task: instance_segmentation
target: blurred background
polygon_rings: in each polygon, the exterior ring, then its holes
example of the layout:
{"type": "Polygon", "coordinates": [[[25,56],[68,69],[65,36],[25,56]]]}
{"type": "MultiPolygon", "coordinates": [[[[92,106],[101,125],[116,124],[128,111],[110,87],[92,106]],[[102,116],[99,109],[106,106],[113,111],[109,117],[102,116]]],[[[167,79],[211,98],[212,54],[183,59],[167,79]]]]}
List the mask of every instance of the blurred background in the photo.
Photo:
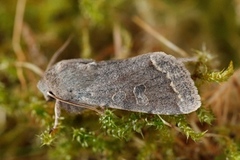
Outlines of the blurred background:
{"type": "Polygon", "coordinates": [[[6,160],[35,159],[122,159],[223,159],[240,157],[239,152],[240,138],[239,134],[240,130],[239,120],[240,98],[239,64],[240,52],[240,0],[184,0],[180,1],[172,0],[117,0],[113,1],[103,0],[96,1],[92,0],[9,0],[0,2],[0,159],[6,160]],[[79,115],[71,115],[64,113],[64,124],[70,129],[57,132],[53,143],[49,146],[42,146],[41,135],[53,122],[53,103],[46,103],[43,97],[36,87],[37,83],[53,55],[66,41],[72,34],[73,38],[66,48],[56,60],[75,58],[91,58],[96,60],[121,59],[155,51],[163,51],[177,57],[196,57],[196,51],[205,51],[212,57],[209,63],[212,70],[221,70],[226,69],[232,60],[236,73],[225,83],[204,84],[200,91],[205,107],[213,111],[214,118],[213,125],[199,124],[198,119],[189,117],[189,124],[196,130],[208,130],[209,132],[204,139],[197,142],[184,139],[183,135],[175,134],[171,140],[171,144],[162,142],[164,137],[158,137],[152,142],[155,137],[141,138],[141,143],[134,135],[129,141],[113,139],[106,150],[100,152],[74,141],[70,132],[72,127],[82,127],[89,128],[94,125],[101,127],[98,123],[98,116],[89,114],[79,115]]]}

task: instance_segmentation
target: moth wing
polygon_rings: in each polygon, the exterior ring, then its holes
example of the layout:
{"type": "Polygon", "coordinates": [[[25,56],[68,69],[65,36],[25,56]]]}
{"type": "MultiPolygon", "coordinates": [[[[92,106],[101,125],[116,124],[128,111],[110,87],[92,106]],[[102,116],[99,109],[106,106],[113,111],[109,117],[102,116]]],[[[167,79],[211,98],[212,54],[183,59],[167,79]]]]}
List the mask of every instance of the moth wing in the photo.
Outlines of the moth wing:
{"type": "Polygon", "coordinates": [[[166,55],[165,53],[160,52],[156,52],[151,55],[150,58],[155,68],[161,72],[166,73],[166,78],[170,80],[170,85],[175,93],[176,93],[178,98],[177,105],[179,106],[181,113],[188,113],[192,112],[196,110],[201,106],[201,102],[200,97],[193,81],[191,78],[189,71],[187,70],[182,62],[177,60],[176,58],[170,55],[166,55]]]}
{"type": "Polygon", "coordinates": [[[189,113],[197,109],[200,105],[200,98],[188,71],[187,71],[182,63],[178,61],[172,56],[167,55],[161,52],[152,53],[143,55],[121,61],[110,61],[99,63],[97,66],[98,75],[92,85],[87,88],[86,92],[92,95],[88,97],[85,97],[85,101],[92,104],[125,110],[158,114],[184,114],[189,113]]]}

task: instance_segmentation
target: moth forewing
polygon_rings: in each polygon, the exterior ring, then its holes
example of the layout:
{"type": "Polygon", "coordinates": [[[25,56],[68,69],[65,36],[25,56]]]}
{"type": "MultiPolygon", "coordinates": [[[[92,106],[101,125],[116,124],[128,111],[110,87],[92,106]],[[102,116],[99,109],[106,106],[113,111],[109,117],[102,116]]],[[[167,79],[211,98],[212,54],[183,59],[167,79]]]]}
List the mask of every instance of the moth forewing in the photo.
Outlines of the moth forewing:
{"type": "MultiPolygon", "coordinates": [[[[83,104],[88,108],[96,111],[94,106],[106,107],[144,113],[171,115],[180,114],[187,114],[194,111],[200,107],[201,105],[200,97],[189,72],[181,61],[179,61],[174,57],[161,52],[154,52],[123,60],[113,60],[96,62],[92,60],[76,59],[61,61],[46,71],[43,77],[38,84],[39,89],[47,98],[49,93],[64,104],[66,105],[61,108],[75,112],[75,108],[79,108],[83,104]]],[[[77,111],[82,109],[76,109],[77,111]]]]}

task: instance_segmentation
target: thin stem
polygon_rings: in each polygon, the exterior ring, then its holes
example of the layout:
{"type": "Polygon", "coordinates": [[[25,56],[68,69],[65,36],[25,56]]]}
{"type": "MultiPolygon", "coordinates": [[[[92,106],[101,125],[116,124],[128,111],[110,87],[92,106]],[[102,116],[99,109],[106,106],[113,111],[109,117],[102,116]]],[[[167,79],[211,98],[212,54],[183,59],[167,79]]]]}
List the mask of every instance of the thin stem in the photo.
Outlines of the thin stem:
{"type": "Polygon", "coordinates": [[[159,33],[155,30],[149,25],[142,20],[138,17],[134,16],[136,17],[133,17],[133,21],[139,26],[151,35],[158,40],[163,44],[175,52],[184,57],[186,57],[189,55],[186,52],[171,42],[166,38],[159,33]]]}

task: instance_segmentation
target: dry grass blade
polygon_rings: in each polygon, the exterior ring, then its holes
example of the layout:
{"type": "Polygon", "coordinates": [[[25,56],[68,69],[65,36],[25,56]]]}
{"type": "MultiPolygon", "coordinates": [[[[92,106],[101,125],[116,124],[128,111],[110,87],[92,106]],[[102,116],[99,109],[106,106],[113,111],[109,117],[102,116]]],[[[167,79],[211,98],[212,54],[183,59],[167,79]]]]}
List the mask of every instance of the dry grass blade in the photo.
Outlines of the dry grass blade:
{"type": "Polygon", "coordinates": [[[44,72],[44,71],[37,66],[31,63],[25,62],[16,62],[16,66],[19,67],[23,67],[28,69],[32,71],[41,77],[43,76],[44,72]]]}
{"type": "MultiPolygon", "coordinates": [[[[15,18],[14,25],[13,33],[12,42],[13,49],[17,57],[17,60],[20,61],[25,61],[26,59],[26,58],[21,47],[20,42],[21,35],[23,23],[23,19],[24,13],[25,8],[26,0],[18,0],[17,3],[15,18]]],[[[20,82],[22,87],[25,88],[26,88],[26,81],[23,72],[22,68],[17,68],[17,72],[18,78],[20,82]]]]}
{"type": "Polygon", "coordinates": [[[175,52],[184,57],[188,57],[188,54],[183,50],[171,42],[159,33],[146,23],[138,17],[134,16],[136,17],[133,17],[133,21],[139,26],[151,35],[158,40],[163,44],[175,52]]]}
{"type": "Polygon", "coordinates": [[[211,107],[217,118],[217,123],[221,125],[231,124],[233,125],[237,125],[239,121],[239,108],[240,100],[239,102],[240,94],[240,70],[237,70],[229,80],[221,85],[215,90],[205,95],[206,103],[207,106],[211,106],[211,107]]]}

